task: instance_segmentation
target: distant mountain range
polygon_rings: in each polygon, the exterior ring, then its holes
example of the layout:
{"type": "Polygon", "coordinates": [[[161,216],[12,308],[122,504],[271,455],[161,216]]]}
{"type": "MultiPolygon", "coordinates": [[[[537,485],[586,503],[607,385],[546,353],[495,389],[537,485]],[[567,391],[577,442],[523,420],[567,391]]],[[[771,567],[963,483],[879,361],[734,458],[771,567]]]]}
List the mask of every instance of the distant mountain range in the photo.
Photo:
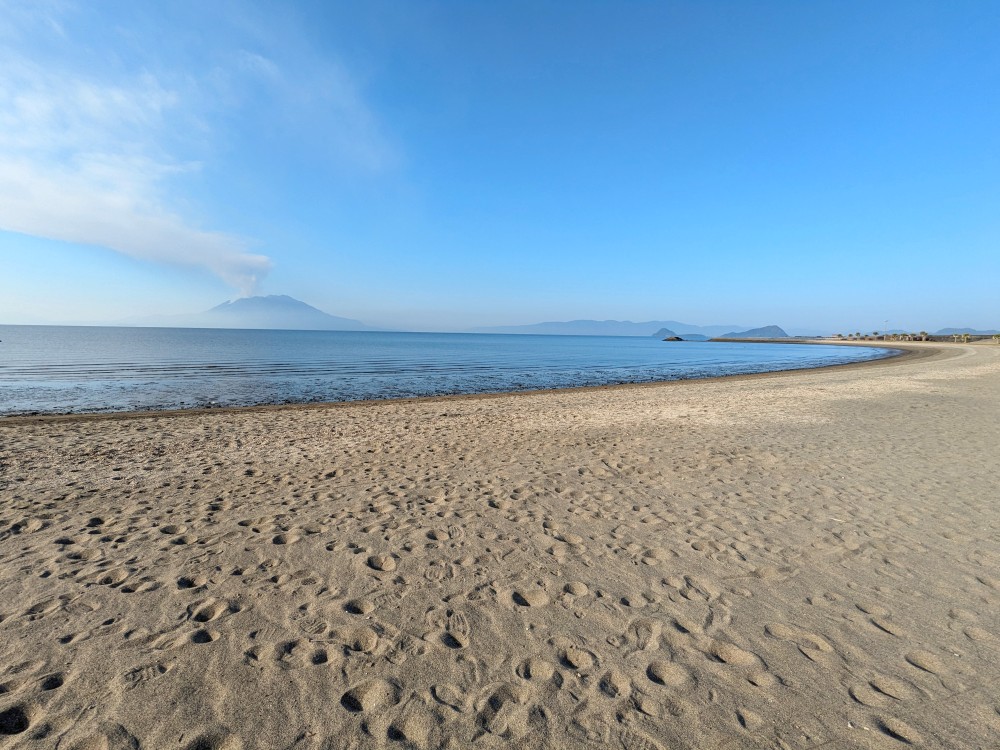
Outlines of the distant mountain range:
{"type": "Polygon", "coordinates": [[[721,338],[749,339],[750,338],[788,338],[789,336],[783,329],[776,325],[772,325],[739,332],[729,332],[720,337],[721,338]]]}
{"type": "Polygon", "coordinates": [[[981,335],[994,335],[1000,333],[1000,330],[993,329],[991,330],[978,330],[970,328],[944,328],[937,331],[934,335],[954,335],[958,334],[981,335]]]}
{"type": "MultiPolygon", "coordinates": [[[[242,298],[225,302],[201,313],[144,317],[118,321],[116,325],[159,327],[187,327],[243,329],[328,330],[361,331],[379,330],[355,319],[331,315],[299,300],[286,295],[267,295],[242,298]]],[[[476,327],[469,332],[476,333],[601,336],[654,336],[660,339],[678,337],[690,341],[703,341],[712,338],[789,338],[785,330],[775,325],[745,330],[735,325],[698,325],[676,321],[653,321],[639,322],[612,320],[573,320],[547,322],[525,325],[476,327]]],[[[957,333],[990,334],[995,332],[969,329],[948,328],[940,330],[937,335],[951,335],[957,333]]]]}
{"type": "Polygon", "coordinates": [[[480,327],[470,330],[475,333],[562,335],[617,336],[657,336],[664,338],[671,336],[680,336],[686,338],[691,334],[714,337],[739,327],[732,325],[721,325],[701,326],[675,321],[656,321],[640,322],[609,320],[574,320],[563,322],[547,322],[525,325],[480,327]],[[661,329],[667,332],[660,336],[661,329]]]}
{"type": "Polygon", "coordinates": [[[270,295],[249,297],[225,302],[202,313],[162,316],[153,316],[122,321],[124,325],[141,326],[246,329],[325,330],[374,330],[357,320],[330,315],[305,303],[285,295],[270,295]]]}

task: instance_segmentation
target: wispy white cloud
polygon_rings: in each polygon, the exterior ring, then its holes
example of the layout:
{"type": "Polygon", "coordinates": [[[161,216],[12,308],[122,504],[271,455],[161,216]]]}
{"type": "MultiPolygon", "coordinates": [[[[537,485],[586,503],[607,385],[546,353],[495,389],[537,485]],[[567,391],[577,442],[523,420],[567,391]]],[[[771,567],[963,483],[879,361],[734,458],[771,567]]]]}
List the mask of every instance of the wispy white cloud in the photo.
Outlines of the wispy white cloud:
{"type": "MultiPolygon", "coordinates": [[[[146,261],[185,265],[207,269],[244,293],[250,293],[271,267],[271,261],[265,256],[246,252],[246,241],[226,233],[207,231],[192,226],[181,217],[166,210],[136,176],[146,172],[140,159],[113,165],[107,158],[99,157],[91,164],[65,169],[34,163],[0,158],[0,226],[11,231],[75,243],[100,246],[146,261]]],[[[148,173],[156,173],[161,167],[150,163],[148,173]]]]}
{"type": "Polygon", "coordinates": [[[236,52],[235,59],[239,68],[269,82],[280,84],[282,77],[278,64],[261,54],[240,49],[236,52]]]}
{"type": "Polygon", "coordinates": [[[247,294],[272,266],[268,257],[248,252],[248,241],[230,234],[202,229],[170,208],[167,184],[171,176],[198,169],[198,163],[176,161],[166,148],[165,130],[169,127],[171,110],[179,105],[179,96],[147,73],[111,83],[45,67],[8,53],[0,61],[0,229],[85,245],[97,245],[146,261],[185,265],[206,269],[247,294]]]}
{"type": "Polygon", "coordinates": [[[259,51],[237,49],[214,69],[210,78],[213,89],[205,95],[219,96],[236,106],[248,100],[260,101],[262,88],[266,92],[262,98],[273,108],[271,120],[307,140],[318,158],[374,172],[384,171],[398,164],[398,154],[383,133],[381,125],[365,101],[354,77],[338,61],[316,54],[286,30],[274,36],[287,51],[280,61],[259,51]]]}
{"type": "Polygon", "coordinates": [[[252,127],[230,138],[247,118],[277,128],[289,144],[311,139],[317,158],[376,172],[392,162],[393,154],[352,79],[338,62],[310,49],[287,24],[269,29],[267,19],[257,19],[254,31],[209,29],[200,10],[194,15],[206,28],[184,28],[194,59],[152,44],[150,26],[116,27],[100,40],[89,39],[86,32],[105,20],[56,0],[28,3],[0,0],[0,78],[0,229],[84,245],[101,246],[141,260],[202,268],[248,294],[273,265],[269,257],[250,251],[256,243],[238,234],[204,227],[204,217],[212,215],[212,206],[202,205],[183,188],[198,183],[204,166],[213,167],[213,179],[224,182],[217,161],[235,143],[254,143],[252,127]],[[200,34],[207,44],[196,44],[200,34]]]}

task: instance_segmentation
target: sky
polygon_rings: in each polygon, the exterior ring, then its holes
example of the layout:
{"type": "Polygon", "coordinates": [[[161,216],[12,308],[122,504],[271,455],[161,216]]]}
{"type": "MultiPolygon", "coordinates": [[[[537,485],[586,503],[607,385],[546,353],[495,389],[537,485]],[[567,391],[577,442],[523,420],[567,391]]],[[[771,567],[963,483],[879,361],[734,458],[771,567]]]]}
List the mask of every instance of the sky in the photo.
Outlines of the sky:
{"type": "Polygon", "coordinates": [[[0,323],[89,323],[202,310],[248,294],[288,294],[326,311],[390,329],[443,330],[580,318],[778,325],[821,332],[1000,325],[1000,2],[738,0],[434,2],[94,2],[0,0],[0,323]]]}

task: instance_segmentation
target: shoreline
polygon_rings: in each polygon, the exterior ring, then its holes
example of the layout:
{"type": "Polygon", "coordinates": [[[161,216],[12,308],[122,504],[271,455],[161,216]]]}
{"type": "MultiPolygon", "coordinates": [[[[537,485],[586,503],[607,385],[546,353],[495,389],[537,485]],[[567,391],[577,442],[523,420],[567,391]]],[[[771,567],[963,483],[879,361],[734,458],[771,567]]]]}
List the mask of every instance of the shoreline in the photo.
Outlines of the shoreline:
{"type": "Polygon", "coordinates": [[[181,409],[157,409],[111,412],[91,412],[0,416],[0,425],[55,421],[148,418],[225,413],[249,413],[291,409],[357,408],[372,404],[447,401],[458,399],[482,399],[539,395],[567,392],[596,392],[612,389],[644,388],[693,383],[765,378],[784,374],[866,367],[932,356],[937,349],[947,352],[947,347],[927,342],[890,342],[892,346],[869,342],[828,342],[821,340],[785,341],[777,340],[743,340],[738,343],[778,343],[814,345],[848,346],[887,349],[898,352],[870,360],[762,372],[632,383],[620,383],[603,385],[477,393],[466,393],[411,397],[325,402],[303,402],[181,409]]]}
{"type": "Polygon", "coordinates": [[[1000,346],[916,346],[913,355],[852,365],[727,378],[517,394],[169,414],[0,422],[0,710],[7,747],[121,748],[355,750],[522,747],[528,750],[723,750],[741,747],[982,750],[1000,738],[995,686],[1000,683],[1000,533],[993,454],[1000,435],[1000,346]]]}

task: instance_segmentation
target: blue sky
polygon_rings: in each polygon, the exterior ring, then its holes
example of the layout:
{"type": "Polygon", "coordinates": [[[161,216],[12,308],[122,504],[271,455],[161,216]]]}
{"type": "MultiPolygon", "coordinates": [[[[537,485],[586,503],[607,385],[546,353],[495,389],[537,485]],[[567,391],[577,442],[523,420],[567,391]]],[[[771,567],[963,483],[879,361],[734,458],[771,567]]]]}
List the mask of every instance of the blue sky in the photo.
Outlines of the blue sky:
{"type": "Polygon", "coordinates": [[[198,311],[246,293],[290,294],[332,313],[387,327],[441,330],[575,318],[668,319],[839,330],[1000,326],[1000,4],[988,2],[597,2],[133,3],[0,0],[0,322],[83,322],[198,311]]]}

